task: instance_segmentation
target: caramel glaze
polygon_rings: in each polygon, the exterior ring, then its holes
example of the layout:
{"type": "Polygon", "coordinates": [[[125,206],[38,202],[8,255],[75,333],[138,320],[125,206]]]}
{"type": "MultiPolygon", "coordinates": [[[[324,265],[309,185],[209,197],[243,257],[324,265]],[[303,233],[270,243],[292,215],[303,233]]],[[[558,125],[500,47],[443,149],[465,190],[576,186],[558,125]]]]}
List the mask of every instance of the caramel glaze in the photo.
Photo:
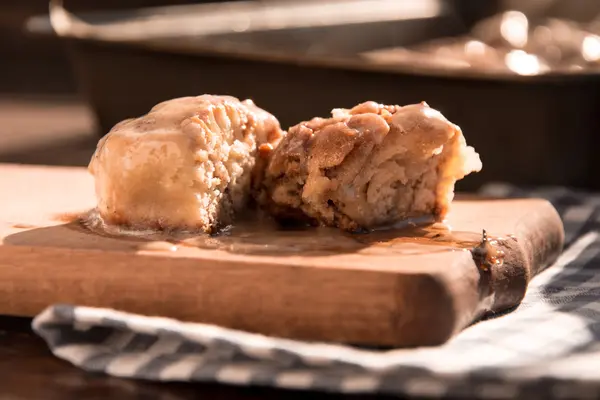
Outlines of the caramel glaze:
{"type": "Polygon", "coordinates": [[[373,256],[383,256],[395,253],[410,255],[454,251],[470,251],[477,266],[482,272],[490,272],[493,268],[502,266],[504,257],[502,248],[503,238],[489,236],[485,230],[481,233],[456,231],[444,223],[431,223],[431,221],[410,221],[402,225],[361,233],[348,233],[335,228],[281,225],[271,219],[260,215],[223,228],[218,233],[211,235],[180,231],[132,230],[122,227],[105,224],[95,209],[83,214],[71,215],[71,227],[100,235],[142,242],[138,250],[173,252],[182,247],[222,250],[239,254],[256,254],[276,256],[288,256],[293,255],[314,256],[344,253],[355,253],[373,256]],[[152,245],[159,242],[163,245],[152,245]]]}
{"type": "Polygon", "coordinates": [[[24,223],[17,223],[12,225],[12,228],[21,229],[28,229],[37,228],[37,226],[35,225],[24,223]]]}
{"type": "Polygon", "coordinates": [[[67,213],[62,213],[53,215],[52,218],[53,220],[66,223],[75,223],[79,221],[83,218],[84,218],[87,213],[88,212],[65,212],[67,213]]]}
{"type": "MultiPolygon", "coordinates": [[[[67,213],[62,213],[56,214],[51,216],[51,220],[64,223],[69,224],[79,225],[82,219],[88,212],[69,212],[67,213]]],[[[40,228],[40,226],[27,223],[16,223],[10,226],[16,229],[27,229],[40,228]]]]}
{"type": "Polygon", "coordinates": [[[502,266],[504,261],[504,252],[501,248],[500,243],[502,239],[500,238],[489,238],[486,231],[483,230],[482,238],[478,246],[474,247],[471,252],[478,267],[484,271],[489,271],[495,266],[502,266]]]}

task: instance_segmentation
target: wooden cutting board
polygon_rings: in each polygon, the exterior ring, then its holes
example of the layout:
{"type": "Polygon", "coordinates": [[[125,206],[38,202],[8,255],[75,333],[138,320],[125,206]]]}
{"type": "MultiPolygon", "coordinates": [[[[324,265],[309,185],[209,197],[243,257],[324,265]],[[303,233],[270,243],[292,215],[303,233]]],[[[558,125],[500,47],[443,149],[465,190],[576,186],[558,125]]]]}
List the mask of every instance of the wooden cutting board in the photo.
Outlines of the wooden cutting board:
{"type": "Polygon", "coordinates": [[[260,333],[298,339],[334,341],[359,344],[408,346],[441,344],[485,312],[497,312],[515,306],[523,298],[529,279],[557,258],[563,243],[563,229],[559,216],[547,201],[535,199],[503,200],[472,197],[456,200],[448,219],[452,234],[441,228],[385,231],[364,235],[348,235],[329,228],[302,230],[268,230],[258,226],[247,226],[210,239],[202,236],[171,241],[104,235],[92,232],[81,225],[78,218],[95,205],[92,177],[82,168],[34,167],[0,164],[0,314],[34,316],[47,306],[56,302],[114,308],[126,311],[215,324],[260,333]],[[492,236],[500,236],[499,245],[505,253],[504,262],[487,271],[476,264],[469,249],[480,240],[483,228],[492,236]]]}

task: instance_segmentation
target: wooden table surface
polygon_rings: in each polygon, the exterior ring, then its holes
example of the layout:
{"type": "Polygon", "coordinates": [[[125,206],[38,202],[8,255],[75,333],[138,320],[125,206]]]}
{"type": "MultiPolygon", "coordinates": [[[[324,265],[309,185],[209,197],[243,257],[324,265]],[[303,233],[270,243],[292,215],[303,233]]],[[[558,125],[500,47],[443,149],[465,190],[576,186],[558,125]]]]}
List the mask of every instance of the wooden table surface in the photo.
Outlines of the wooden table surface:
{"type": "MultiPolygon", "coordinates": [[[[151,400],[220,399],[299,399],[308,397],[312,400],[359,399],[376,399],[372,396],[340,396],[309,392],[286,391],[264,388],[243,388],[213,384],[155,383],[115,378],[84,372],[51,355],[44,342],[29,330],[30,319],[0,316],[0,374],[1,378],[0,399],[27,400],[33,399],[50,400],[110,399],[129,400],[138,399],[151,400]]],[[[375,397],[379,400],[387,397],[375,397]]]]}
{"type": "MultiPolygon", "coordinates": [[[[1,379],[0,398],[15,400],[81,400],[110,399],[129,400],[138,399],[151,400],[220,399],[295,399],[308,398],[318,400],[357,399],[375,399],[375,396],[340,396],[309,392],[286,391],[264,388],[243,388],[213,384],[155,383],[115,378],[84,372],[51,355],[44,342],[32,333],[29,328],[30,319],[0,316],[0,373],[1,379]]],[[[377,400],[387,397],[376,397],[377,400]]]]}
{"type": "MultiPolygon", "coordinates": [[[[76,368],[52,355],[42,340],[33,334],[30,328],[31,319],[0,316],[0,398],[16,400],[41,399],[45,400],[96,399],[114,398],[119,399],[177,400],[202,398],[215,399],[259,399],[284,398],[288,399],[305,398],[317,399],[374,398],[362,396],[340,396],[317,393],[286,391],[263,388],[242,388],[211,384],[163,384],[121,379],[87,373],[76,368]]],[[[60,165],[86,165],[98,139],[93,135],[93,122],[87,109],[80,104],[67,99],[37,98],[0,98],[0,162],[60,165]]]]}

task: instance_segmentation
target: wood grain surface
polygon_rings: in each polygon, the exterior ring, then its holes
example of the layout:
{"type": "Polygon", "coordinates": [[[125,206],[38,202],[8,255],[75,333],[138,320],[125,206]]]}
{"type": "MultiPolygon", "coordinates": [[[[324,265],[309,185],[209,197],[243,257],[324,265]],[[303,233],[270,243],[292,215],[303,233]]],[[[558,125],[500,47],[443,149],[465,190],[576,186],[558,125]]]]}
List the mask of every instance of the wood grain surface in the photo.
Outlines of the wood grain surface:
{"type": "Polygon", "coordinates": [[[50,304],[59,302],[115,308],[127,311],[209,323],[266,334],[300,339],[332,341],[373,345],[417,346],[441,344],[483,313],[500,311],[516,305],[523,297],[529,279],[557,258],[563,243],[562,225],[555,210],[547,201],[532,199],[509,200],[468,198],[455,201],[448,220],[453,230],[474,238],[484,228],[490,234],[504,237],[501,245],[506,254],[503,265],[486,272],[477,267],[469,250],[454,249],[411,238],[372,240],[348,238],[330,230],[316,230],[310,233],[284,232],[246,234],[240,245],[229,237],[202,239],[201,245],[184,245],[137,238],[119,238],[96,234],[83,228],[73,217],[94,207],[93,180],[83,168],[0,165],[0,314],[33,316],[50,304]]]}

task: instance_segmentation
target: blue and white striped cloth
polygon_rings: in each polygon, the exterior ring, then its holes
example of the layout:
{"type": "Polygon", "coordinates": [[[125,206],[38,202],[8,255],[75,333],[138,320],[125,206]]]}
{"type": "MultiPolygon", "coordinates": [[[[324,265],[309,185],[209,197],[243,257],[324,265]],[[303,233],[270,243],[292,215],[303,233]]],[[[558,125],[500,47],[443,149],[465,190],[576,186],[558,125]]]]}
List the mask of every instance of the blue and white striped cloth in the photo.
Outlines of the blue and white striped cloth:
{"type": "Polygon", "coordinates": [[[507,185],[488,185],[482,194],[507,197],[545,197],[555,205],[563,219],[566,232],[566,249],[555,265],[533,279],[522,305],[511,313],[473,325],[446,344],[436,348],[389,350],[368,350],[341,345],[303,342],[263,336],[204,324],[184,323],[169,319],[128,314],[112,310],[64,305],[53,305],[36,317],[33,323],[34,330],[46,340],[54,354],[88,371],[101,372],[114,376],[162,381],[217,382],[239,385],[256,385],[340,393],[359,393],[437,397],[497,399],[506,398],[549,399],[600,398],[600,195],[583,193],[560,188],[537,190],[518,189],[507,185]]]}

